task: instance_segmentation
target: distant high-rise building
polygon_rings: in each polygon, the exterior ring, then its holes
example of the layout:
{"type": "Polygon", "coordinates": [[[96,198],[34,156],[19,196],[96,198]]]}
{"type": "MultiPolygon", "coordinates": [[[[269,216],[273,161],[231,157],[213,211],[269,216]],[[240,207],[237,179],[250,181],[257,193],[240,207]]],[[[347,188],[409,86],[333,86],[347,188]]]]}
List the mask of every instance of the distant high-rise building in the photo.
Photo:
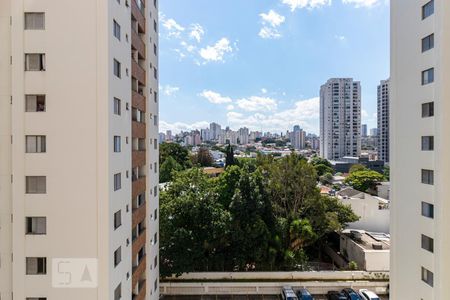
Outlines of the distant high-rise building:
{"type": "Polygon", "coordinates": [[[166,140],[166,134],[165,134],[161,132],[160,134],[159,132],[159,143],[164,143],[166,140]]]}
{"type": "Polygon", "coordinates": [[[363,137],[367,137],[368,132],[367,125],[368,124],[362,124],[361,129],[361,136],[363,137]]]}
{"type": "Polygon", "coordinates": [[[205,141],[210,141],[211,139],[211,133],[209,128],[205,128],[207,129],[201,129],[201,137],[202,141],[207,142],[205,141]]]}
{"type": "Polygon", "coordinates": [[[350,78],[335,78],[327,81],[320,89],[320,152],[321,156],[327,159],[334,160],[339,159],[345,156],[359,156],[361,152],[361,91],[360,82],[354,81],[350,78]]]}
{"type": "Polygon", "coordinates": [[[102,300],[123,299],[159,300],[159,216],[158,73],[158,1],[131,0],[125,1],[62,0],[52,1],[0,0],[0,296],[1,300],[64,299],[102,300]]]}
{"type": "Polygon", "coordinates": [[[238,133],[239,143],[243,145],[245,145],[249,143],[249,129],[245,127],[244,128],[240,128],[238,133]]]}
{"type": "Polygon", "coordinates": [[[210,124],[210,139],[214,140],[218,140],[222,130],[221,129],[221,125],[218,124],[214,122],[210,124]]]}
{"type": "Polygon", "coordinates": [[[379,134],[378,128],[374,128],[370,129],[370,136],[373,137],[378,137],[378,132],[379,134]]]}
{"type": "Polygon", "coordinates": [[[378,138],[378,155],[380,159],[386,162],[389,162],[389,80],[382,80],[379,85],[377,89],[377,116],[378,138]]]}
{"type": "Polygon", "coordinates": [[[406,299],[445,300],[450,299],[450,205],[448,188],[450,180],[450,28],[450,0],[401,0],[391,2],[391,52],[390,103],[390,156],[391,202],[390,207],[391,223],[391,240],[390,299],[406,299]]]}
{"type": "Polygon", "coordinates": [[[300,150],[305,148],[305,144],[306,134],[300,127],[301,126],[297,125],[293,127],[293,132],[291,132],[289,137],[291,142],[292,147],[295,149],[300,150]]]}
{"type": "Polygon", "coordinates": [[[171,141],[173,140],[172,132],[171,130],[167,130],[166,133],[166,140],[171,141]]]}

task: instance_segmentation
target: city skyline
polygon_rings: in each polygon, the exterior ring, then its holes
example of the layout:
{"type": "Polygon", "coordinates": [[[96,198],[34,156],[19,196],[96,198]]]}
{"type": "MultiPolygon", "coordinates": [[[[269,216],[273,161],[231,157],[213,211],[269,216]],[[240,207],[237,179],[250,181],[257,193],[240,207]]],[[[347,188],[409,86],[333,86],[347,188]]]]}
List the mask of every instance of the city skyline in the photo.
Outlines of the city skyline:
{"type": "Polygon", "coordinates": [[[206,127],[211,121],[235,128],[247,127],[251,130],[278,132],[284,131],[298,124],[308,132],[319,134],[319,95],[320,85],[331,77],[350,77],[362,83],[362,122],[370,128],[376,127],[377,95],[377,86],[381,80],[389,77],[389,5],[384,1],[322,1],[306,2],[273,0],[265,3],[254,1],[239,2],[231,1],[220,4],[221,15],[216,15],[217,5],[207,1],[197,1],[190,4],[167,1],[161,4],[160,46],[161,50],[160,61],[161,66],[160,87],[161,104],[160,125],[162,131],[169,129],[175,132],[206,127]],[[272,61],[261,62],[265,57],[275,57],[272,61]],[[236,22],[228,22],[232,16],[236,16],[236,22]]]}

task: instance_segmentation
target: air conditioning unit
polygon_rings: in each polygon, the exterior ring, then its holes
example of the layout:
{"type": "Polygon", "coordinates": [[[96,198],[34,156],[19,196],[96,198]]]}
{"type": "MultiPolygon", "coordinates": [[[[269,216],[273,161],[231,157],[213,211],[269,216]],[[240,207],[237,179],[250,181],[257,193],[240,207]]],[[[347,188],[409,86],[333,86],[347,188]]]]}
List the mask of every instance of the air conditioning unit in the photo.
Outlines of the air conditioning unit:
{"type": "Polygon", "coordinates": [[[372,248],[375,250],[383,250],[383,245],[380,243],[372,243],[372,248]]]}

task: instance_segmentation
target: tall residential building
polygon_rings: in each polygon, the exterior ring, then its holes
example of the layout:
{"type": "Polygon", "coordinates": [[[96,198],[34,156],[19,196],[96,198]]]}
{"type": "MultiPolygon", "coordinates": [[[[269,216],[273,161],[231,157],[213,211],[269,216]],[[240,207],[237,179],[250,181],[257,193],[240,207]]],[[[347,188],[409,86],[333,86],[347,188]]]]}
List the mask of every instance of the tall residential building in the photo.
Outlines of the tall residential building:
{"type": "Polygon", "coordinates": [[[301,129],[299,125],[295,125],[293,129],[293,132],[290,133],[289,136],[291,143],[292,147],[295,149],[300,150],[305,148],[306,136],[306,132],[301,129]]]}
{"type": "Polygon", "coordinates": [[[378,129],[379,128],[371,128],[370,131],[370,136],[373,137],[378,137],[379,132],[378,129]]]}
{"type": "Polygon", "coordinates": [[[109,299],[159,299],[158,276],[158,66],[158,16],[157,1],[127,0],[77,0],[40,1],[22,0],[0,0],[0,274],[0,296],[1,300],[26,299],[104,300],[109,299]]]}
{"type": "Polygon", "coordinates": [[[361,152],[361,89],[360,82],[355,81],[351,78],[334,78],[329,80],[320,88],[320,152],[322,157],[327,159],[334,160],[339,159],[345,156],[359,156],[361,152]]]}
{"type": "Polygon", "coordinates": [[[361,129],[361,136],[363,137],[367,137],[368,133],[367,126],[367,124],[362,124],[361,129]]]}
{"type": "Polygon", "coordinates": [[[377,116],[378,138],[378,154],[379,158],[387,163],[389,162],[389,80],[382,80],[377,88],[377,116]]]}
{"type": "Polygon", "coordinates": [[[238,132],[238,136],[239,142],[241,145],[247,145],[249,142],[249,129],[245,127],[244,128],[240,128],[238,132]]]}
{"type": "Polygon", "coordinates": [[[218,140],[222,130],[221,129],[221,125],[218,124],[213,122],[213,123],[210,124],[210,139],[214,140],[218,140]]]}
{"type": "Polygon", "coordinates": [[[391,39],[390,120],[391,140],[390,159],[392,187],[391,192],[391,226],[392,242],[391,253],[390,290],[392,299],[413,299],[436,300],[450,299],[450,289],[448,283],[450,279],[450,203],[447,189],[450,178],[450,120],[448,116],[450,109],[450,4],[448,0],[402,0],[391,2],[391,39]]]}

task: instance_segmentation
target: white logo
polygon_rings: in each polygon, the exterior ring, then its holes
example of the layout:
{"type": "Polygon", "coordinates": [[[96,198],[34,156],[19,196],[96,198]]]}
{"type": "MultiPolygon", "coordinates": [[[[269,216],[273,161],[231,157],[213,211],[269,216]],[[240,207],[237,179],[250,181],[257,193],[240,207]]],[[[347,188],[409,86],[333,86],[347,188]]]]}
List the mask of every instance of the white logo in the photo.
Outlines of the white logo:
{"type": "Polygon", "coordinates": [[[97,288],[98,284],[98,260],[95,258],[54,258],[52,261],[52,287],[57,288],[97,288]]]}

